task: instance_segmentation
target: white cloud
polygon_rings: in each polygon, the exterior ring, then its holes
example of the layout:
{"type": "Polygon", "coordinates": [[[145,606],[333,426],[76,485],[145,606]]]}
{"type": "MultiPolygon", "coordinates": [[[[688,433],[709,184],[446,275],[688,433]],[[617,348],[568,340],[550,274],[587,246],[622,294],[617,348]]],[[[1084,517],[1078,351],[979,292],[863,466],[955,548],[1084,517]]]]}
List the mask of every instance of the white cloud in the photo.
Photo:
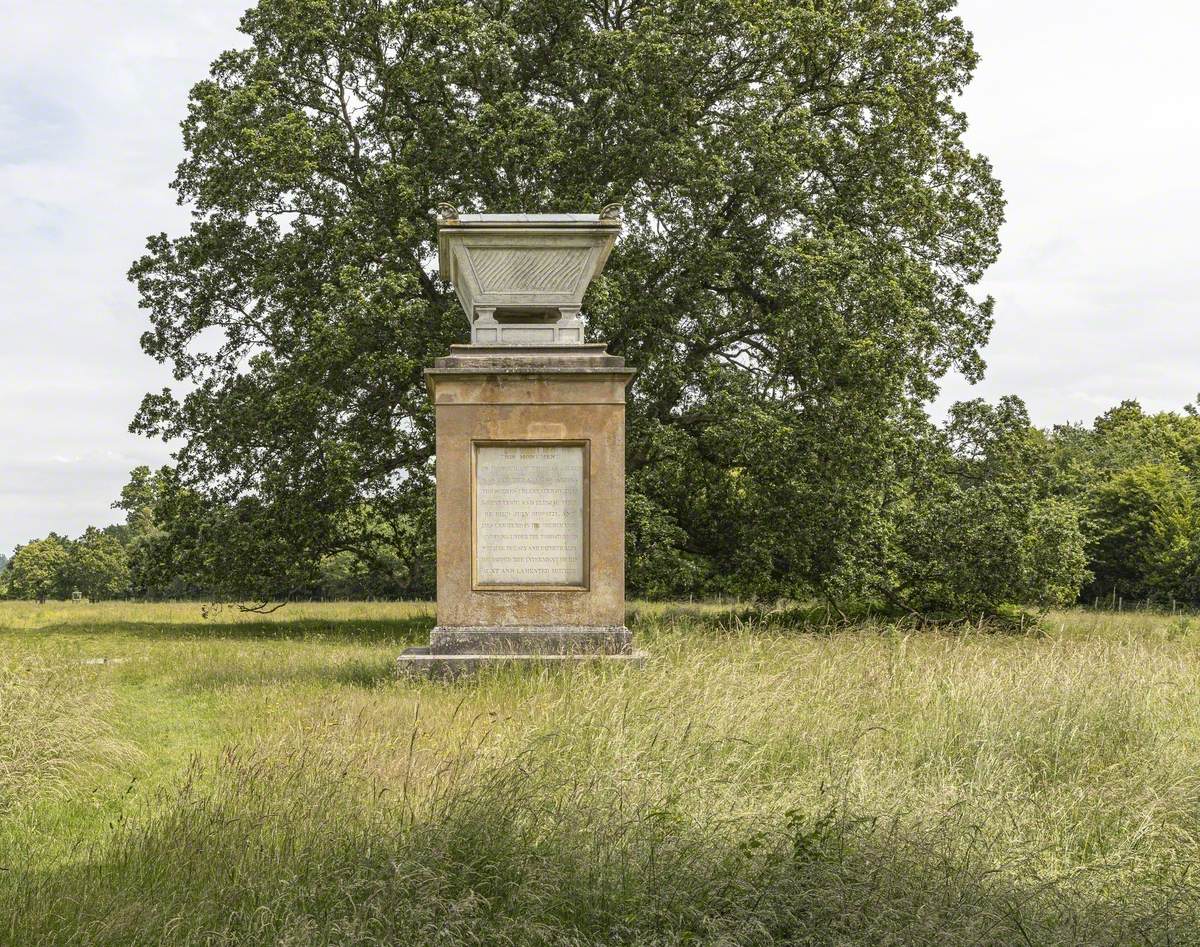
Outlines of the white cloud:
{"type": "Polygon", "coordinates": [[[988,274],[982,287],[996,297],[996,328],[985,356],[990,366],[985,381],[973,388],[952,379],[939,406],[957,398],[1020,393],[1038,424],[1089,419],[1125,398],[1136,397],[1149,409],[1179,409],[1200,391],[1200,259],[1194,232],[1200,209],[1194,166],[1200,143],[1200,88],[1194,80],[1194,41],[1200,33],[1200,7],[1181,0],[1155,0],[1135,6],[1123,2],[964,0],[959,13],[975,35],[982,62],[963,103],[971,122],[970,143],[992,160],[1009,202],[1001,260],[988,274]]]}

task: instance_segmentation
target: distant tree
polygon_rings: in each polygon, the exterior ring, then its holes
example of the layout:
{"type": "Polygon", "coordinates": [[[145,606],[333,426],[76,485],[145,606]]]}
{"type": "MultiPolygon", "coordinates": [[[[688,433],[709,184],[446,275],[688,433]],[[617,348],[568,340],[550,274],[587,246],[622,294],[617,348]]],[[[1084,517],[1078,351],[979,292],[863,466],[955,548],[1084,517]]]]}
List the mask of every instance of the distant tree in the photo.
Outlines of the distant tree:
{"type": "Polygon", "coordinates": [[[143,598],[185,597],[203,594],[205,589],[182,573],[187,568],[180,563],[163,524],[167,511],[169,497],[176,488],[172,467],[164,467],[154,471],[142,464],[131,471],[129,480],[112,506],[125,511],[127,520],[121,526],[128,563],[130,595],[143,598]]]}
{"type": "Polygon", "coordinates": [[[158,528],[157,513],[169,474],[166,467],[153,474],[147,465],[141,465],[131,470],[129,481],[122,487],[119,499],[112,504],[113,508],[124,510],[126,514],[126,526],[131,537],[142,536],[153,532],[158,528]]]}
{"type": "Polygon", "coordinates": [[[116,541],[123,547],[128,546],[133,539],[133,535],[128,526],[122,522],[115,524],[110,524],[100,528],[99,531],[105,535],[110,537],[116,541]]]}
{"type": "MultiPolygon", "coordinates": [[[[671,513],[651,500],[644,491],[632,490],[627,492],[625,541],[626,549],[626,580],[629,591],[635,595],[651,599],[667,598],[673,595],[702,594],[713,590],[715,575],[709,559],[701,554],[687,551],[688,537],[671,513]]],[[[720,591],[732,594],[745,594],[744,590],[726,585],[720,591]]]]}
{"type": "Polygon", "coordinates": [[[886,558],[877,570],[879,595],[887,602],[912,612],[993,613],[1005,604],[1060,605],[1076,600],[1087,572],[1078,505],[1053,495],[1054,479],[1050,448],[1043,434],[1031,425],[1023,402],[1010,396],[994,407],[979,400],[956,404],[944,429],[929,429],[921,448],[898,474],[892,531],[884,547],[886,558]]]}
{"type": "Polygon", "coordinates": [[[179,444],[174,482],[161,511],[172,563],[223,595],[271,595],[312,586],[330,556],[395,562],[397,579],[426,594],[432,591],[434,431],[421,371],[466,334],[466,319],[433,268],[436,202],[492,211],[579,211],[625,202],[625,235],[585,302],[590,332],[639,369],[628,412],[630,583],[656,595],[735,589],[744,595],[853,595],[877,577],[869,571],[890,531],[891,476],[923,434],[919,409],[950,368],[977,379],[993,307],[971,289],[996,256],[1003,198],[988,162],[964,144],[965,117],[956,107],[978,57],[949,0],[776,0],[612,3],[566,0],[495,4],[467,0],[260,2],[243,17],[244,47],[222,54],[192,91],[175,191],[194,214],[188,233],[154,236],[130,272],[151,322],[142,344],[182,385],[146,396],[132,428],[179,444]]]}
{"type": "Polygon", "coordinates": [[[1094,578],[1088,592],[1097,597],[1112,595],[1130,599],[1191,599],[1192,576],[1195,572],[1196,537],[1200,535],[1200,502],[1195,483],[1181,466],[1150,462],[1121,470],[1095,486],[1091,493],[1091,533],[1089,550],[1094,578]]]}
{"type": "Polygon", "coordinates": [[[63,569],[64,583],[92,601],[96,601],[126,596],[130,593],[130,574],[128,558],[125,549],[114,536],[90,526],[81,537],[68,545],[68,557],[63,569]]]}
{"type": "Polygon", "coordinates": [[[1146,413],[1137,401],[1128,400],[1098,417],[1092,425],[1058,426],[1049,433],[1057,492],[1079,504],[1085,512],[1083,523],[1092,578],[1084,590],[1085,599],[1175,600],[1200,604],[1200,413],[1190,404],[1181,412],[1146,413]]]}
{"type": "Polygon", "coordinates": [[[1200,418],[1187,413],[1161,412],[1146,414],[1137,401],[1130,400],[1096,418],[1092,430],[1093,439],[1091,463],[1099,473],[1109,473],[1148,463],[1178,465],[1190,476],[1200,475],[1200,418]]]}
{"type": "Polygon", "coordinates": [[[11,597],[21,599],[34,599],[41,603],[51,597],[65,598],[69,591],[66,572],[70,556],[67,544],[63,538],[51,533],[48,537],[20,546],[14,551],[9,582],[9,593],[11,597]]]}

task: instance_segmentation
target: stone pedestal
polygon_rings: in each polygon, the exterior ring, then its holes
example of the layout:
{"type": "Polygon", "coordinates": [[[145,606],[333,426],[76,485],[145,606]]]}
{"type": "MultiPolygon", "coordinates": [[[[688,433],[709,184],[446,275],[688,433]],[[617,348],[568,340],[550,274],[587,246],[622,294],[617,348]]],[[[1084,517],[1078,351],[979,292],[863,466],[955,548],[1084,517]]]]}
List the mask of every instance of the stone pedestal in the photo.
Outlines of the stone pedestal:
{"type": "Polygon", "coordinates": [[[564,345],[458,345],[425,372],[436,414],[437,498],[437,624],[427,648],[410,649],[398,661],[403,672],[445,675],[473,671],[487,664],[540,663],[558,664],[598,660],[640,662],[624,620],[624,437],[626,389],[634,373],[600,344],[564,345]]]}

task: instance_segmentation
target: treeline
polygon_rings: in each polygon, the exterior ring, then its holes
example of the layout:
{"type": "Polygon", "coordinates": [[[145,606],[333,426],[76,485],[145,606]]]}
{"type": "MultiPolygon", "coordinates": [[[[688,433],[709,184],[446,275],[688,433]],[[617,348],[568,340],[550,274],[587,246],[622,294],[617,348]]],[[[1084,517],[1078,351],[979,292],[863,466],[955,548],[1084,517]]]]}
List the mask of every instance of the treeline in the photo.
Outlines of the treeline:
{"type": "Polygon", "coordinates": [[[1127,401],[1098,418],[1092,426],[1057,426],[1047,435],[1057,491],[1077,507],[1085,540],[1088,574],[1080,594],[1084,602],[1129,600],[1200,605],[1200,398],[1195,405],[1186,406],[1183,413],[1164,412],[1146,415],[1136,401],[1127,401]]]}
{"type": "MultiPolygon", "coordinates": [[[[94,601],[118,599],[227,599],[229,593],[214,583],[194,558],[188,560],[182,536],[204,528],[197,522],[185,522],[179,514],[180,495],[169,467],[153,473],[147,465],[135,468],[113,507],[125,511],[125,522],[100,528],[89,527],[77,540],[52,533],[16,548],[10,559],[0,555],[0,598],[33,600],[66,599],[78,596],[94,601]]],[[[269,600],[396,598],[411,597],[411,589],[403,582],[399,571],[381,550],[381,558],[368,564],[345,552],[322,557],[308,582],[281,585],[260,595],[269,600]]]]}
{"type": "MultiPolygon", "coordinates": [[[[794,594],[823,596],[838,608],[867,605],[897,612],[932,613],[995,612],[1007,604],[1045,606],[1075,601],[1200,606],[1200,413],[1193,404],[1178,412],[1145,413],[1136,401],[1126,401],[1089,424],[1034,428],[1019,400],[1011,397],[994,406],[976,400],[954,406],[946,425],[928,424],[897,453],[890,494],[879,496],[868,530],[858,540],[859,559],[838,564],[839,585],[797,587],[794,594]]],[[[0,595],[11,598],[214,598],[229,597],[220,554],[213,556],[213,535],[249,514],[245,508],[230,509],[216,519],[175,482],[171,470],[138,467],[114,504],[127,515],[121,524],[87,530],[75,540],[52,534],[17,548],[10,559],[0,561],[0,595]]],[[[707,523],[695,523],[696,508],[682,501],[671,511],[634,479],[629,489],[627,547],[628,592],[635,597],[728,596],[760,599],[781,589],[756,585],[756,560],[782,554],[768,533],[759,545],[729,542],[738,559],[723,561],[719,541],[704,545],[705,530],[738,515],[736,507],[710,500],[707,523]]],[[[278,579],[237,590],[240,598],[415,598],[435,595],[432,516],[388,524],[363,507],[356,527],[366,539],[359,547],[306,558],[303,550],[280,550],[268,535],[260,540],[278,579]]],[[[817,529],[802,509],[779,509],[781,529],[817,529]]],[[[246,550],[230,551],[229,562],[245,562],[246,550]]]]}
{"type": "Polygon", "coordinates": [[[9,598],[44,601],[49,598],[68,598],[75,594],[95,600],[129,597],[131,592],[129,564],[126,549],[117,536],[123,529],[118,526],[103,529],[89,528],[75,540],[51,532],[48,536],[17,547],[13,557],[5,562],[0,577],[0,593],[9,598]]]}
{"type": "Polygon", "coordinates": [[[781,583],[759,589],[756,577],[793,570],[811,577],[795,591],[827,599],[833,607],[867,607],[920,615],[997,613],[1007,605],[1140,602],[1200,607],[1200,413],[1194,404],[1178,412],[1145,413],[1137,401],[1125,401],[1091,423],[1034,428],[1020,399],[1007,397],[994,406],[976,400],[954,405],[944,426],[909,416],[895,425],[878,491],[847,493],[847,505],[860,509],[821,521],[811,510],[778,505],[773,524],[760,515],[755,536],[742,535],[735,502],[715,518],[704,509],[712,496],[688,496],[689,477],[681,476],[673,493],[653,483],[656,507],[632,484],[630,580],[637,594],[653,597],[717,594],[758,597],[790,593],[781,583]],[[824,534],[826,546],[802,560],[799,554],[824,534]],[[852,536],[843,526],[856,521],[852,536]]]}

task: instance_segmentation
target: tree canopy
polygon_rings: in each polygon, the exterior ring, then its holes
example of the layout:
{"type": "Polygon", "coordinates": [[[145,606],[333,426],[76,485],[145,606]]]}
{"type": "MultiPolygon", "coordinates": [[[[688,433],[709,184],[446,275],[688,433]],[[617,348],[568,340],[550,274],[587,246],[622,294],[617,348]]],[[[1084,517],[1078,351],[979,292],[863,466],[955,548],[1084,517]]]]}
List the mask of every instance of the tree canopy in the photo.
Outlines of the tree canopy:
{"type": "Polygon", "coordinates": [[[128,594],[130,578],[128,559],[124,546],[115,536],[90,526],[79,539],[66,545],[68,556],[64,564],[63,573],[63,583],[92,601],[115,598],[128,594]]]}
{"type": "Polygon", "coordinates": [[[977,62],[969,34],[946,0],[759,0],[697,4],[666,0],[529,0],[507,4],[456,0],[263,0],[242,18],[246,47],[222,54],[192,91],[175,191],[194,214],[188,233],[153,236],[130,272],[152,323],[142,347],[173,370],[181,386],[146,396],[133,429],[179,441],[169,532],[181,562],[227,592],[253,595],[310,581],[328,555],[399,571],[414,593],[432,591],[432,422],[420,371],[468,332],[466,321],[433,265],[436,202],[489,211],[577,211],[624,203],[628,226],[604,273],[584,300],[589,333],[640,370],[631,395],[628,444],[632,591],[685,592],[736,586],[748,594],[838,593],[862,585],[896,488],[891,479],[925,420],[917,407],[950,367],[978,377],[992,306],[970,289],[997,254],[1003,200],[987,161],[964,146],[965,119],[954,104],[977,62]]]}
{"type": "Polygon", "coordinates": [[[15,598],[35,599],[42,601],[51,597],[65,597],[68,591],[65,573],[69,558],[66,541],[52,532],[48,537],[17,547],[8,566],[7,594],[15,598]]]}
{"type": "Polygon", "coordinates": [[[1145,413],[1137,401],[1126,401],[1097,418],[1092,426],[1062,425],[1051,431],[1059,493],[1073,499],[1083,511],[1091,578],[1083,592],[1085,600],[1118,599],[1200,603],[1200,408],[1188,404],[1183,412],[1145,413]]]}

